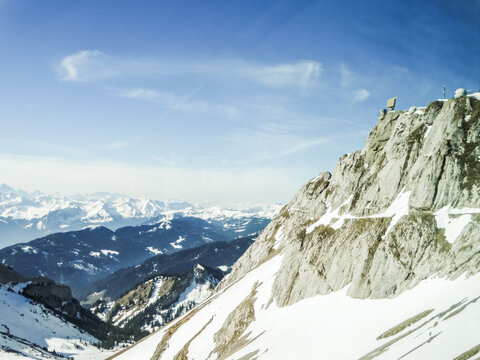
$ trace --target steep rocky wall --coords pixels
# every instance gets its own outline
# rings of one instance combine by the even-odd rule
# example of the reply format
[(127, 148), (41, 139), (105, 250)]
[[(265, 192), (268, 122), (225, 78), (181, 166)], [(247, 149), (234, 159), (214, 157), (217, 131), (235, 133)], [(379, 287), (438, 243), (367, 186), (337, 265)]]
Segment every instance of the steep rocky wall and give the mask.
[[(272, 295), (280, 306), (290, 305), (305, 298), (338, 290), (350, 284), (348, 294), (354, 297), (373, 297), (378, 298), (395, 296), (435, 273), (454, 277), (464, 272), (468, 274), (478, 272), (480, 261), (480, 156), (480, 100), (471, 97), (431, 102), (427, 108), (411, 114), (403, 111), (382, 112), (367, 140), (365, 149), (342, 157), (331, 174), (323, 173), (303, 186), (291, 201), (269, 225), (238, 262), (229, 276), (220, 283), (218, 290), (223, 289), (242, 277), (248, 272), (280, 252), (283, 256), (283, 263), (276, 276)], [(452, 222), (464, 220), (459, 232), (452, 241)], [(442, 209), (446, 211), (447, 227), (443, 229), (439, 222)]]

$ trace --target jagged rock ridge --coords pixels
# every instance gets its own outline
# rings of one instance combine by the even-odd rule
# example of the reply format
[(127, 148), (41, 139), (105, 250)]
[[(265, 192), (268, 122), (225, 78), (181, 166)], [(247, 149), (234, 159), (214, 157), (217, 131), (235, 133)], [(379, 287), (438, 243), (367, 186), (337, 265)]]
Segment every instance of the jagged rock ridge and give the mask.
[(363, 149), (340, 159), (332, 174), (323, 173), (303, 186), (293, 199), (268, 226), (236, 264), (230, 275), (221, 282), (215, 295), (188, 314), (122, 354), (117, 358), (195, 359), (364, 358), (426, 358), (447, 359), (474, 354), (479, 344), (475, 335), (480, 331), (480, 274), (480, 93), (470, 96), (431, 103), (428, 107), (409, 112), (400, 111), (382, 112)]

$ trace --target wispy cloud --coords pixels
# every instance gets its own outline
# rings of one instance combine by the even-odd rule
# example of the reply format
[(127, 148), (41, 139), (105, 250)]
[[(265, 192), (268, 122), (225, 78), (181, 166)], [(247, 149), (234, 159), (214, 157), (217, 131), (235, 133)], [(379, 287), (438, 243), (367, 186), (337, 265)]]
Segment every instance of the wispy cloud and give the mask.
[(305, 131), (294, 131), (294, 127), (285, 126), (286, 124), (268, 122), (259, 125), (254, 129), (245, 129), (233, 133), (223, 138), (224, 141), (235, 144), (239, 147), (244, 147), (246, 153), (244, 157), (249, 159), (241, 162), (244, 163), (256, 163), (271, 159), (279, 158), (294, 154), (316, 146), (328, 143), (329, 141), (327, 137), (311, 135), (306, 134)]
[(360, 89), (355, 91), (353, 99), (353, 103), (361, 102), (364, 101), (369, 98), (370, 94), (370, 93), (368, 90), (364, 89)]
[[(154, 89), (148, 88), (133, 88), (129, 89), (116, 89), (111, 92), (112, 95), (120, 97), (146, 100), (155, 102), (160, 103), (169, 108), (174, 109), (179, 109), (191, 99), (198, 91), (197, 89), (184, 96), (179, 95), (171, 91), (159, 91)], [(197, 101), (197, 107), (200, 105)]]
[(110, 92), (113, 96), (134, 99), (139, 99), (152, 102), (157, 103), (170, 110), (175, 110), (187, 112), (194, 112), (198, 113), (207, 112), (211, 112), (229, 116), (234, 116), (237, 111), (236, 107), (231, 105), (218, 104), (214, 104), (206, 101), (194, 100), (195, 95), (199, 92), (201, 88), (198, 88), (185, 95), (180, 95), (170, 91), (161, 91), (149, 88), (133, 88), (131, 89), (115, 89)]
[(353, 75), (352, 71), (348, 68), (346, 64), (342, 63), (339, 68), (340, 78), (340, 83), (342, 87), (347, 87), (351, 85), (353, 79)]
[(170, 160), (168, 160), (162, 157), (158, 156), (150, 156), (151, 159), (164, 165), (173, 166), (175, 165), (175, 162)]
[[(143, 76), (182, 75), (190, 75), (220, 78), (231, 78), (242, 79), (255, 82), (266, 87), (297, 87), (304, 88), (315, 84), (319, 79), (323, 71), (322, 63), (312, 60), (301, 60), (291, 63), (269, 64), (255, 62), (238, 59), (222, 58), (186, 59), (131, 58), (107, 55), (98, 50), (83, 50), (67, 56), (62, 59), (58, 67), (58, 78), (62, 81), (94, 81), (102, 79), (113, 78)], [(150, 94), (138, 93), (139, 97)]]
[(113, 92), (113, 94), (120, 97), (131, 98), (136, 98), (150, 100), (155, 100), (162, 96), (166, 96), (155, 90), (147, 88), (134, 88), (132, 89), (124, 89)]
[(85, 50), (66, 56), (61, 60), (58, 72), (59, 80), (64, 81), (86, 81), (111, 76), (107, 70), (103, 65), (105, 62), (106, 55), (97, 50)]
[[(253, 162), (260, 162), (271, 159), (284, 157), (290, 155), (300, 152), (307, 149), (328, 143), (330, 141), (325, 137), (319, 137), (321, 138), (305, 139), (298, 138), (295, 140), (291, 139), (282, 139), (287, 141), (289, 145), (282, 146), (282, 150), (275, 152), (266, 153), (262, 154), (253, 159)], [(280, 137), (278, 140), (282, 140)]]
[(263, 66), (252, 66), (246, 73), (250, 72), (252, 77), (256, 79), (259, 82), (266, 86), (272, 87), (297, 86), (304, 88), (313, 84), (317, 81), (322, 72), (322, 67), (320, 63), (313, 61), (302, 61), (292, 64), (283, 64), (261, 67)]
[(364, 74), (357, 71), (352, 70), (350, 66), (345, 63), (341, 63), (338, 68), (339, 82), (339, 86), (337, 90), (337, 95), (342, 97), (352, 105), (366, 100), (371, 96), (370, 91), (362, 87), (365, 86), (372, 86), (372, 79)]
[(116, 150), (125, 148), (129, 147), (129, 143), (125, 141), (113, 141), (108, 143), (104, 145), (104, 147), (109, 150)]

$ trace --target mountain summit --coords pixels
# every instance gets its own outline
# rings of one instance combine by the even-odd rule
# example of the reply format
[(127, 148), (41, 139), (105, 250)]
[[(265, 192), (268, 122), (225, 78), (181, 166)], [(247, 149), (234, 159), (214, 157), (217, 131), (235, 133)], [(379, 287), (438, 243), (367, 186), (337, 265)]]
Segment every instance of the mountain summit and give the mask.
[(202, 304), (148, 338), (115, 357), (121, 359), (395, 359), (467, 359), (479, 352), (480, 314), (480, 173), (480, 93), (459, 98), (433, 102), (426, 108), (412, 108), (408, 111), (382, 111), (362, 151), (342, 156), (332, 174), (324, 172), (304, 185), (234, 266), (233, 270), (218, 286), (215, 294)]

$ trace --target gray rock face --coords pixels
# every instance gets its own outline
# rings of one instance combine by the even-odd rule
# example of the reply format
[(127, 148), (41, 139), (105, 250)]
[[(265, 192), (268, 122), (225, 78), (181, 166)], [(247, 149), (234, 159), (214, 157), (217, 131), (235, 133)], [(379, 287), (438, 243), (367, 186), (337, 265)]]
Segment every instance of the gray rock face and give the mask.
[(36, 281), (26, 286), (23, 292), (25, 296), (38, 301), (48, 306), (53, 309), (60, 309), (71, 316), (75, 316), (79, 309), (78, 302), (74, 304), (70, 288), (64, 285), (56, 284), (52, 281), (46, 279), (44, 280)]
[[(377, 124), (369, 135), (364, 149), (342, 157), (331, 174), (323, 173), (302, 187), (292, 200), (269, 225), (235, 266), (230, 276), (220, 283), (219, 289), (223, 289), (275, 254), (283, 254), (282, 265), (275, 278), (273, 296), (280, 306), (291, 305), (305, 298), (338, 290), (349, 284), (348, 295), (360, 298), (372, 297), (376, 298), (393, 297), (435, 273), (454, 278), (462, 273), (472, 274), (480, 270), (480, 101), (472, 97), (432, 102), (423, 113), (396, 111), (381, 113)], [(458, 235), (452, 241), (453, 222), (461, 216), (470, 219), (465, 225), (456, 227)], [(457, 209), (446, 215), (449, 228), (441, 228), (439, 209)]]
[(0, 284), (6, 284), (10, 282), (15, 282), (17, 283), (26, 281), (26, 278), (22, 275), (11, 268), (3, 264), (0, 264)]

